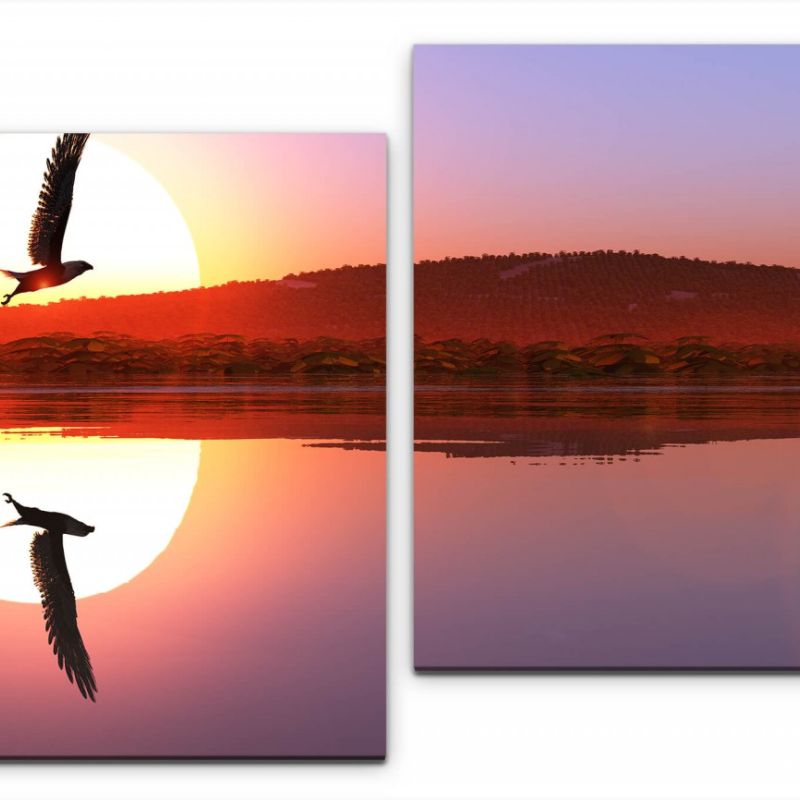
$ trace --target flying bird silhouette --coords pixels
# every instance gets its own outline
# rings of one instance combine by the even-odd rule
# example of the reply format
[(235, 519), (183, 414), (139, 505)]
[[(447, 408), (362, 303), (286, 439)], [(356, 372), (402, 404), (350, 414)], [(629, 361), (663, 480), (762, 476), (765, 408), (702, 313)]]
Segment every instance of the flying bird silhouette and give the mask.
[(6, 503), (12, 503), (21, 517), (2, 526), (28, 525), (40, 529), (41, 533), (35, 533), (31, 543), (30, 552), (34, 582), (40, 594), (48, 640), (58, 660), (59, 668), (64, 670), (70, 682), (74, 682), (83, 697), (94, 701), (97, 687), (89, 657), (78, 628), (76, 601), (65, 558), (63, 535), (85, 536), (94, 531), (94, 527), (86, 524), (66, 514), (46, 511), (31, 507), (26, 507), (15, 501), (9, 493), (2, 493)]
[(92, 265), (83, 260), (62, 262), (61, 253), (64, 236), (71, 209), (76, 172), (89, 134), (81, 133), (67, 133), (58, 137), (47, 164), (36, 210), (32, 220), (28, 241), (28, 253), (34, 265), (43, 265), (39, 269), (23, 272), (0, 270), (6, 276), (17, 280), (18, 284), (14, 291), (3, 296), (0, 305), (7, 305), (15, 295), (39, 290), (65, 284), (87, 271), (93, 269)]

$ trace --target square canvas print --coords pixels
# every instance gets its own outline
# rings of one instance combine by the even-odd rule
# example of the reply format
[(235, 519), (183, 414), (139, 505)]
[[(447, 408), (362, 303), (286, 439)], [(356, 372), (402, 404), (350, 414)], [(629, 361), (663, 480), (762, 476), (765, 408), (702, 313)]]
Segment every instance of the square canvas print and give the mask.
[(800, 247), (795, 216), (800, 203), (800, 49), (794, 46), (420, 46), (414, 53), (414, 164), (416, 387), (415, 664), (419, 669), (797, 669), (800, 665), (800, 495), (795, 484), (800, 448)]
[(122, 757), (383, 758), (385, 742), (384, 384), (385, 302), (385, 138), (374, 134), (93, 134), (0, 134), (0, 493), (0, 620), (7, 656), (0, 667), (0, 711), (7, 723), (0, 734), (0, 757)]

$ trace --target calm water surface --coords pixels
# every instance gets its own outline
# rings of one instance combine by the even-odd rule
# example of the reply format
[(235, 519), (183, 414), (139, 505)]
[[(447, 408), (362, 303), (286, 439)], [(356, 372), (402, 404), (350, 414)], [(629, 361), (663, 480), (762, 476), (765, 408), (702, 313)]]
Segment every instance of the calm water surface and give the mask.
[(758, 668), (800, 668), (800, 384), (763, 380), (752, 384), (518, 384), (498, 387), (476, 384), (418, 384), (416, 395), (415, 516), (415, 661), (421, 668)]
[[(232, 384), (221, 386), (134, 385), (111, 387), (54, 386), (0, 387), (0, 491), (10, 491), (22, 502), (69, 513), (97, 527), (86, 539), (67, 539), (64, 546), (78, 600), (79, 625), (100, 687), (96, 705), (84, 701), (59, 670), (48, 645), (38, 603), (32, 602), (27, 551), (31, 529), (5, 528), (0, 571), (0, 628), (8, 657), (0, 668), (0, 715), (14, 722), (0, 729), (0, 756), (381, 756), (385, 741), (385, 599), (384, 394), (381, 387)], [(0, 504), (1, 523), (12, 517), (10, 507)]]

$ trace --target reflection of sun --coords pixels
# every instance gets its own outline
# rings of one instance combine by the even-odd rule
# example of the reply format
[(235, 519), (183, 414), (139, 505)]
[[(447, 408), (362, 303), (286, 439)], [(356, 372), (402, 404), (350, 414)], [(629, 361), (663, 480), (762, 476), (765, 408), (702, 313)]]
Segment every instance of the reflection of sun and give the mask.
[[(18, 436), (6, 434), (0, 445), (0, 492), (10, 492), (19, 503), (69, 514), (96, 529), (85, 538), (65, 537), (65, 554), (77, 598), (108, 591), (128, 581), (147, 568), (167, 546), (184, 515), (196, 481), (201, 447), (198, 441), (137, 439), (63, 438), (46, 434)], [(0, 529), (0, 599), (37, 603), (39, 598), (31, 576), (28, 552), (34, 529), (20, 526)], [(15, 518), (13, 507), (0, 502), (0, 524)]]
[[(94, 265), (93, 271), (56, 290), (24, 295), (14, 303), (47, 303), (66, 298), (93, 297), (191, 288), (200, 284), (199, 268), (191, 234), (178, 208), (165, 188), (140, 164), (104, 142), (90, 136), (76, 176), (73, 207), (66, 231), (62, 253), (64, 260), (81, 259)], [(22, 271), (33, 268), (26, 250), (29, 225), (36, 205), (46, 160), (56, 139), (56, 134), (1, 134), (0, 142), (0, 268)]]

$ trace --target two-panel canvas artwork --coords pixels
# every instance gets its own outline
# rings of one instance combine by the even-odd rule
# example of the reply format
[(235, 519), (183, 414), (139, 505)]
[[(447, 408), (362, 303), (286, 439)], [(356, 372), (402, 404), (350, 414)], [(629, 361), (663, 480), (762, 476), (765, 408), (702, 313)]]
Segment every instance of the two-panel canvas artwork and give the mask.
[[(386, 140), (375, 134), (53, 134), (0, 134), (0, 624), (9, 657), (0, 665), (1, 757), (129, 757), (382, 758), (385, 754)], [(417, 669), (794, 669), (800, 666), (800, 496), (794, 489), (800, 427), (800, 277), (794, 209), (800, 201), (798, 48), (787, 46), (425, 46), (413, 54), (415, 510), (414, 662)]]

